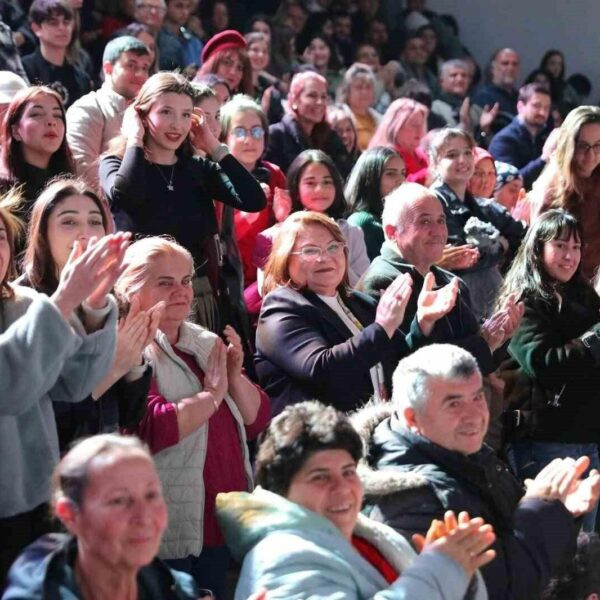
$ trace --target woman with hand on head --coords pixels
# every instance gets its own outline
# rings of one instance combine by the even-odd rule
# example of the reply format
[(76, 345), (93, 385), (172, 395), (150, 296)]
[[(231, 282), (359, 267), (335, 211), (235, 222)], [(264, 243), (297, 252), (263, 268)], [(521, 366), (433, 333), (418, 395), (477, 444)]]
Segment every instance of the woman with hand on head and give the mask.
[[(406, 334), (399, 329), (412, 290), (412, 281), (409, 275), (399, 276), (383, 293), (378, 303), (367, 295), (351, 290), (348, 284), (348, 246), (340, 228), (327, 214), (311, 211), (298, 211), (286, 219), (277, 231), (265, 270), (264, 298), (257, 328), (255, 366), (259, 381), (271, 398), (274, 413), (280, 412), (286, 405), (317, 397), (341, 410), (350, 411), (360, 406), (373, 397), (382, 400), (389, 397), (389, 380), (399, 360), (427, 340), (418, 322), (430, 309), (419, 305), (418, 313)], [(456, 287), (447, 286), (431, 297), (431, 307), (436, 313), (433, 322), (451, 310), (456, 298)]]
[[(600, 429), (600, 330), (599, 323), (600, 299), (592, 286), (581, 274), (582, 228), (574, 217), (563, 210), (552, 209), (541, 215), (532, 224), (507, 274), (498, 299), (499, 304), (511, 294), (524, 303), (525, 311), (520, 326), (513, 335), (508, 350), (519, 373), (521, 390), (515, 390), (522, 400), (521, 411), (524, 419), (512, 434), (509, 455), (521, 480), (533, 477), (555, 458), (589, 456), (592, 468), (600, 468), (598, 433)], [(594, 531), (595, 512), (584, 517), (585, 531)]]
[(326, 120), (326, 111), (328, 102), (327, 81), (322, 75), (311, 71), (305, 71), (295, 74), (291, 82), (288, 97), (288, 112), (281, 121), (270, 126), (265, 158), (281, 167), (285, 173), (297, 155), (307, 149), (318, 149), (330, 155), (344, 179), (351, 170), (352, 162), (343, 143)]
[(428, 172), (428, 161), (426, 155), (419, 146), (427, 131), (427, 121), (428, 111), (427, 107), (414, 100), (407, 98), (399, 98), (389, 105), (367, 147), (371, 148), (381, 146), (391, 147), (399, 153), (404, 161), (407, 174), (407, 181), (416, 182), (427, 186)]
[(356, 465), (363, 455), (362, 441), (346, 416), (329, 406), (312, 401), (289, 406), (271, 422), (259, 448), (256, 467), (258, 488), (251, 494), (241, 492), (218, 495), (218, 513), (229, 546), (238, 560), (243, 563), (235, 595), (236, 600), (245, 600), (252, 593), (262, 588), (267, 588), (267, 598), (342, 598), (348, 600), (392, 598), (402, 600), (425, 598), (429, 600), (482, 600), (488, 597), (483, 580), (477, 569), (493, 560), (496, 552), (488, 549), (495, 539), (494, 529), (480, 518), (471, 519), (464, 512), (457, 519), (449, 510), (443, 523), (434, 521), (438, 534), (431, 529), (426, 539), (420, 537), (416, 541), (421, 552), (419, 557), (405, 538), (389, 527), (366, 517), (360, 513), (363, 492)]
[(10, 600), (47, 597), (54, 598), (67, 596), (72, 599), (111, 598), (115, 599), (144, 598), (151, 600), (195, 600), (206, 596), (197, 588), (189, 575), (169, 569), (156, 555), (168, 517), (160, 481), (149, 452), (140, 440), (133, 436), (126, 437), (113, 434), (104, 434), (88, 438), (75, 445), (64, 457), (53, 472), (53, 515), (61, 521), (68, 533), (46, 535), (25, 549), (11, 569), (4, 598)]
[[(190, 251), (197, 266), (194, 282), (195, 319), (213, 330), (218, 330), (220, 317), (215, 298), (219, 283), (220, 244), (213, 199), (248, 212), (256, 212), (264, 208), (266, 200), (259, 183), (230, 153), (229, 148), (215, 137), (202, 110), (195, 107), (197, 96), (195, 88), (183, 76), (172, 73), (162, 72), (149, 78), (124, 116), (122, 134), (100, 162), (100, 179), (119, 228), (127, 228), (138, 234), (151, 235), (169, 234)], [(197, 151), (205, 152), (211, 159), (194, 156)]]
[(368, 149), (358, 159), (347, 181), (344, 193), (350, 207), (351, 213), (348, 218), (348, 223), (360, 227), (363, 231), (368, 257), (370, 261), (374, 260), (380, 253), (385, 238), (381, 220), (384, 206), (385, 197), (403, 183), (406, 178), (406, 169), (402, 157), (391, 148), (381, 146)]
[(59, 175), (74, 174), (75, 170), (71, 153), (68, 146), (65, 134), (65, 110), (60, 95), (52, 89), (42, 86), (32, 86), (24, 89), (16, 94), (9, 106), (1, 126), (0, 145), (0, 187), (4, 190), (14, 186), (23, 186), (22, 191), (24, 202), (19, 211), (21, 218), (28, 222), (32, 204), (50, 179)]
[(117, 312), (115, 304), (108, 294), (121, 271), (123, 259), (129, 236), (122, 233), (106, 236), (85, 249), (75, 240), (59, 279), (57, 287), (50, 297), (25, 287), (9, 283), (9, 278), (14, 272), (14, 246), (16, 223), (10, 212), (0, 205), (0, 451), (3, 457), (0, 467), (0, 540), (0, 581), (19, 552), (40, 535), (51, 529), (47, 519), (51, 473), (59, 458), (59, 447), (52, 401), (79, 402), (92, 392), (110, 369), (114, 354)]
[(154, 371), (144, 419), (136, 429), (137, 435), (147, 442), (154, 456), (169, 508), (170, 523), (163, 539), (160, 554), (174, 568), (191, 573), (200, 586), (212, 589), (218, 598), (223, 598), (229, 557), (214, 512), (214, 499), (220, 491), (251, 490), (253, 481), (246, 440), (255, 438), (266, 425), (270, 417), (269, 398), (247, 379), (242, 370), (244, 356), (239, 335), (229, 326), (224, 329), (227, 346), (213, 333), (188, 321), (193, 295), (192, 283), (194, 270), (192, 255), (185, 248), (166, 238), (151, 237), (139, 240), (130, 246), (126, 255), (127, 268), (115, 286), (116, 296), (125, 308), (137, 300), (141, 310), (149, 310), (159, 302), (166, 303), (154, 341), (145, 349), (145, 356)]
[[(143, 349), (153, 339), (162, 307), (157, 305), (147, 312), (140, 310), (138, 304), (118, 323), (116, 354), (110, 370), (87, 398), (75, 404), (62, 402), (53, 402), (61, 454), (77, 439), (98, 433), (116, 431), (120, 428), (134, 428), (144, 414), (151, 373), (142, 356)], [(112, 230), (112, 220), (106, 206), (89, 186), (79, 179), (60, 179), (51, 183), (42, 193), (33, 206), (23, 267), (24, 273), (19, 282), (49, 296), (54, 293), (73, 246), (76, 240), (84, 250), (92, 238), (101, 239)]]
[[(346, 221), (347, 205), (344, 196), (342, 179), (332, 159), (323, 152), (316, 150), (306, 150), (295, 159), (288, 172), (288, 182), (292, 213), (299, 211), (311, 211), (325, 214), (336, 221), (344, 237), (348, 252), (347, 256), (349, 284), (354, 287), (369, 265), (363, 233), (359, 227), (350, 224)], [(272, 241), (278, 230), (278, 224), (258, 234), (254, 252), (254, 261), (259, 268), (263, 269), (272, 247)], [(259, 292), (262, 285), (262, 273), (258, 273)]]

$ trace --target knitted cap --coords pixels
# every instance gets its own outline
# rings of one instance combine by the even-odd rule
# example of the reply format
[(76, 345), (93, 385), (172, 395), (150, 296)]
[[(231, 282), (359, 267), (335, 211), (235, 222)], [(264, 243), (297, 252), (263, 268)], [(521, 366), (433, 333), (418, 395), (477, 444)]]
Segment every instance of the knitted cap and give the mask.
[(247, 43), (242, 34), (235, 30), (225, 30), (216, 34), (209, 39), (202, 50), (201, 59), (203, 63), (207, 61), (213, 53), (227, 49), (236, 48), (247, 50)]

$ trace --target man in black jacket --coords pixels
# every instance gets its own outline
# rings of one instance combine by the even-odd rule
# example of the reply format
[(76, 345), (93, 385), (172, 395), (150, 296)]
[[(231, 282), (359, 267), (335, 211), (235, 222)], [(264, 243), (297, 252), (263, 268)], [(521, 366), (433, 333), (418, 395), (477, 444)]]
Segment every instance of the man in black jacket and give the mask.
[(482, 378), (473, 355), (456, 346), (434, 344), (421, 349), (401, 361), (394, 375), (391, 408), (377, 405), (355, 415), (354, 422), (365, 442), (367, 461), (359, 469), (365, 488), (365, 497), (371, 517), (386, 523), (406, 536), (426, 532), (433, 518), (442, 519), (445, 511), (467, 511), (471, 517), (481, 516), (495, 528), (497, 557), (482, 569), (490, 600), (521, 600), (538, 598), (552, 573), (571, 558), (575, 550), (578, 525), (576, 519), (594, 506), (600, 494), (600, 474), (593, 470), (587, 479), (581, 479), (589, 464), (589, 458), (558, 460), (551, 463), (524, 490), (508, 468), (483, 441), (488, 426), (489, 414), (482, 386)]

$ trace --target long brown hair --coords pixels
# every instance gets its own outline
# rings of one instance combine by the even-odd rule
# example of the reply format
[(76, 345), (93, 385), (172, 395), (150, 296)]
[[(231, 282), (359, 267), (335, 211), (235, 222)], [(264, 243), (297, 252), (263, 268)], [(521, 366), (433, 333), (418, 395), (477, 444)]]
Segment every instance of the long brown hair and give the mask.
[(59, 275), (51, 251), (48, 239), (48, 221), (51, 214), (66, 198), (76, 195), (86, 196), (94, 202), (100, 211), (105, 232), (110, 233), (113, 229), (112, 218), (106, 205), (82, 179), (70, 178), (60, 178), (50, 182), (37, 199), (33, 206), (28, 231), (28, 240), (25, 252), (24, 263), (24, 271), (29, 283), (35, 290), (51, 295), (57, 288)]
[[(545, 204), (566, 209), (572, 212), (583, 200), (583, 179), (577, 175), (575, 168), (575, 160), (576, 144), (582, 127), (588, 124), (600, 124), (600, 108), (596, 106), (579, 106), (569, 112), (561, 126), (558, 135), (556, 149), (534, 188), (534, 192), (537, 192), (536, 187), (545, 188), (546, 200)], [(594, 178), (600, 185), (600, 164), (594, 171), (589, 179)]]
[(39, 95), (47, 95), (56, 99), (62, 115), (62, 119), (65, 124), (65, 132), (61, 145), (50, 159), (49, 168), (54, 174), (75, 174), (73, 158), (66, 139), (66, 118), (65, 109), (61, 97), (57, 92), (46, 86), (32, 86), (19, 91), (13, 99), (8, 108), (1, 126), (0, 135), (0, 169), (2, 177), (14, 183), (24, 183), (26, 176), (26, 163), (23, 151), (23, 143), (15, 139), (12, 132), (13, 126), (18, 125), (27, 104)]
[(236, 54), (243, 66), (242, 78), (237, 90), (231, 90), (231, 94), (241, 93), (253, 96), (252, 71), (251, 64), (246, 50), (239, 48), (226, 48), (222, 50), (217, 50), (209, 57), (207, 61), (203, 63), (199, 70), (198, 75), (203, 75), (211, 73), (218, 74), (218, 69), (222, 61), (231, 57), (232, 54)]
[[(300, 211), (291, 214), (278, 228), (274, 238), (270, 255), (265, 267), (265, 277), (263, 287), (263, 298), (269, 292), (278, 287), (282, 286), (295, 287), (289, 272), (289, 259), (299, 233), (310, 226), (320, 226), (326, 228), (336, 242), (347, 243), (337, 223), (331, 218), (326, 215), (311, 211)], [(348, 269), (348, 251), (345, 247), (346, 267), (342, 281), (338, 287), (338, 291), (344, 295), (349, 288)]]
[[(159, 72), (148, 78), (141, 88), (131, 106), (136, 110), (142, 119), (146, 117), (155, 101), (163, 94), (172, 93), (186, 95), (190, 97), (195, 107), (198, 99), (198, 92), (190, 82), (181, 74), (170, 72)], [(123, 134), (112, 140), (103, 156), (116, 156), (122, 158), (125, 152), (127, 139)], [(193, 156), (194, 151), (188, 136), (182, 143), (176, 151), (177, 155), (181, 157)], [(147, 128), (143, 142), (145, 150), (149, 134)]]

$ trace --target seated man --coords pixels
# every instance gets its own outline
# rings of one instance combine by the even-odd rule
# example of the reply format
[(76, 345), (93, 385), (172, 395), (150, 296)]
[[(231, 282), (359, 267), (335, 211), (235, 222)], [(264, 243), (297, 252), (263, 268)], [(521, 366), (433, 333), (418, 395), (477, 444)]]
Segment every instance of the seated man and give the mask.
[(477, 90), (473, 98), (473, 103), (481, 107), (499, 104), (500, 115), (497, 120), (510, 118), (515, 116), (517, 112), (518, 93), (515, 84), (518, 77), (520, 60), (517, 52), (509, 48), (504, 48), (497, 51), (493, 56), (489, 66), (491, 80)]
[(467, 94), (471, 81), (471, 77), (467, 63), (460, 59), (451, 59), (443, 63), (440, 69), (439, 82), (441, 90), (438, 99), (434, 100), (430, 110), (444, 119), (445, 126), (454, 127), (460, 126), (475, 136), (483, 131), (484, 137), (491, 135), (491, 125), (499, 109), (499, 105), (487, 106), (482, 107), (471, 103), (467, 98)]
[(29, 16), (33, 33), (37, 36), (40, 46), (35, 52), (24, 57), (22, 62), (30, 83), (36, 85), (47, 85), (57, 91), (61, 96), (66, 108), (79, 98), (91, 90), (91, 82), (87, 74), (78, 67), (70, 63), (67, 57), (67, 52), (71, 44), (75, 26), (74, 13), (69, 0), (34, 0), (30, 7)]
[(427, 66), (428, 54), (426, 49), (424, 40), (416, 33), (411, 33), (406, 38), (400, 56), (402, 68), (404, 69), (407, 78), (413, 78), (426, 85), (430, 90), (433, 97), (438, 97), (439, 89), (436, 77)]
[(470, 516), (481, 516), (494, 527), (496, 558), (482, 569), (490, 600), (521, 600), (538, 598), (551, 575), (573, 557), (578, 527), (576, 518), (592, 509), (600, 494), (600, 474), (594, 469), (586, 480), (581, 477), (589, 465), (589, 458), (561, 459), (552, 462), (524, 489), (508, 468), (483, 441), (488, 426), (489, 414), (482, 386), (482, 378), (473, 355), (455, 346), (434, 344), (421, 349), (401, 361), (394, 374), (392, 404), (364, 409), (354, 417), (354, 423), (363, 437), (369, 464), (359, 469), (365, 489), (365, 499), (370, 517), (385, 523), (405, 535), (425, 533), (432, 518), (442, 519), (446, 510), (467, 511)]
[[(413, 282), (413, 292), (406, 308), (401, 329), (408, 328), (417, 310), (417, 299), (424, 286), (426, 276), (430, 274), (427, 285), (436, 288), (446, 285), (454, 278), (453, 274), (435, 265), (441, 259), (448, 236), (445, 214), (441, 203), (433, 192), (416, 183), (405, 183), (394, 191), (386, 198), (382, 219), (385, 239), (380, 256), (376, 257), (363, 277), (361, 289), (377, 300), (382, 290), (386, 289), (399, 274), (410, 272)], [(486, 376), (495, 369), (492, 353), (510, 337), (520, 317), (521, 308), (513, 305), (504, 308), (504, 312), (493, 316), (480, 327), (472, 310), (468, 287), (459, 279), (459, 292), (455, 305), (446, 316), (436, 321), (429, 339), (433, 342), (452, 343), (465, 348), (475, 355), (480, 369)], [(503, 335), (498, 335), (498, 321), (504, 322)], [(472, 249), (465, 249), (465, 260), (469, 259)]]
[(67, 121), (66, 136), (75, 161), (77, 174), (83, 177), (94, 189), (99, 190), (98, 163), (99, 156), (106, 151), (110, 141), (119, 135), (124, 112), (129, 103), (133, 100), (148, 77), (151, 62), (150, 51), (143, 42), (131, 36), (121, 36), (111, 41), (106, 45), (103, 55), (103, 72), (106, 80), (100, 89), (87, 94), (75, 102), (68, 110), (66, 115)]
[(550, 113), (551, 101), (550, 91), (544, 84), (536, 83), (529, 83), (520, 88), (517, 106), (517, 115), (510, 124), (499, 131), (493, 138), (489, 146), (489, 150), (496, 160), (510, 164), (518, 168), (526, 190), (530, 190), (533, 183), (537, 178), (550, 157), (550, 147), (545, 143), (550, 131), (547, 121)]

